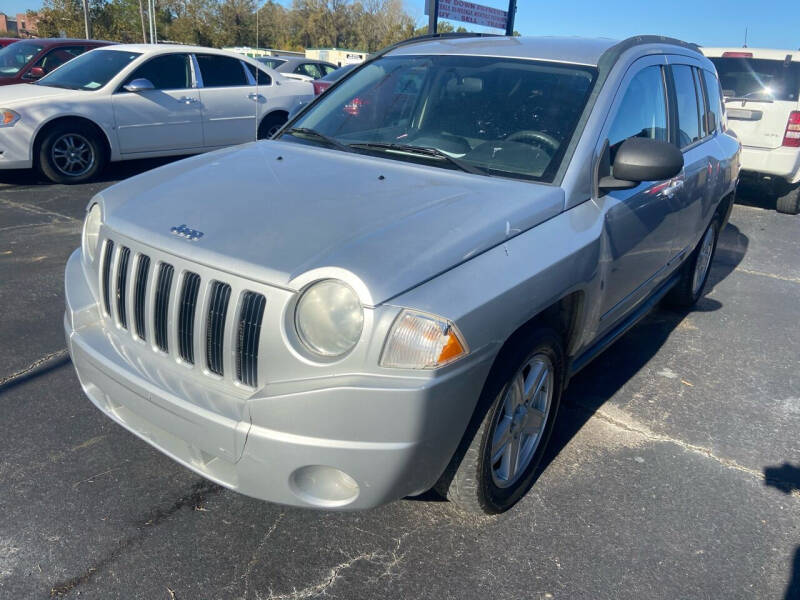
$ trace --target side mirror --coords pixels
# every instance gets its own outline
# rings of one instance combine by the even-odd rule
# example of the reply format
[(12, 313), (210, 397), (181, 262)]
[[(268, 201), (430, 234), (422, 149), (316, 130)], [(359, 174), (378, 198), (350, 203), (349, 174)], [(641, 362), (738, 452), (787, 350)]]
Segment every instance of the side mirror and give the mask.
[(154, 85), (148, 79), (142, 78), (138, 78), (131, 81), (127, 84), (123, 86), (123, 89), (129, 92), (138, 93), (155, 89)]
[(41, 66), (33, 66), (25, 76), (25, 78), (30, 79), (40, 79), (46, 74), (44, 70)]
[(679, 174), (684, 166), (683, 154), (677, 147), (670, 143), (646, 138), (633, 137), (624, 141), (617, 151), (613, 165), (613, 176), (606, 176), (601, 178), (598, 184), (599, 190), (608, 191), (618, 189), (629, 189), (644, 181), (658, 181), (667, 180)]

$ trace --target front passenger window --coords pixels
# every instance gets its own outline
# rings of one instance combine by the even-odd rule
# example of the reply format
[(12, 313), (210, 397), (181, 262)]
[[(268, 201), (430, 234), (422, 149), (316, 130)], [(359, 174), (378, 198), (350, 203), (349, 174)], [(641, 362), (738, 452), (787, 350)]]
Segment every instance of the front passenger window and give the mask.
[(612, 164), (618, 148), (625, 140), (634, 137), (640, 137), (663, 141), (668, 141), (666, 98), (661, 66), (654, 65), (643, 69), (631, 79), (608, 135)]
[(166, 90), (187, 89), (192, 87), (191, 70), (188, 54), (167, 54), (154, 57), (136, 69), (124, 82), (123, 86), (136, 79), (146, 79), (151, 82), (156, 90)]

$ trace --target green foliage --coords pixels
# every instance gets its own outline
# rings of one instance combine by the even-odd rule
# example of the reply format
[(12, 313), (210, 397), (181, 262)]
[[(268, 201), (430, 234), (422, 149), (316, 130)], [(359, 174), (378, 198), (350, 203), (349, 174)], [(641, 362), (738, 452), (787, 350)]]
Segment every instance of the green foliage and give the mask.
[[(427, 27), (415, 28), (415, 21), (404, 9), (403, 0), (293, 0), (290, 9), (275, 0), (156, 0), (157, 38), (161, 40), (208, 46), (248, 46), (298, 50), (308, 47), (334, 47), (372, 51), (409, 37), (426, 33)], [(146, 10), (148, 0), (89, 0), (94, 38), (125, 42), (149, 41)], [(59, 36), (62, 32), (71, 37), (84, 37), (83, 14), (81, 0), (43, 0), (43, 7), (39, 12), (39, 33), (42, 37)], [(443, 20), (439, 24), (439, 32), (467, 32), (464, 28)]]

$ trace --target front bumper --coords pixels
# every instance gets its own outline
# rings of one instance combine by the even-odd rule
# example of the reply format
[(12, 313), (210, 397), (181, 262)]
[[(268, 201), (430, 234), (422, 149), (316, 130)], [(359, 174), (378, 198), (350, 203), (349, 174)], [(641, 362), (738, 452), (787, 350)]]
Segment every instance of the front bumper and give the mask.
[(741, 169), (745, 171), (782, 178), (791, 184), (800, 181), (800, 148), (779, 148), (771, 149), (742, 146), (741, 155)]
[(31, 144), (33, 133), (25, 122), (20, 121), (11, 127), (4, 127), (0, 128), (0, 169), (23, 169), (32, 167), (31, 148)]
[(234, 416), (230, 411), (216, 412), (213, 406), (232, 406), (234, 398), (223, 398), (224, 392), (180, 379), (180, 369), (156, 356), (140, 352), (105, 327), (76, 251), (69, 259), (66, 270), (66, 311), (64, 325), (72, 360), (85, 393), (98, 408), (121, 425), (188, 468), (228, 488), (263, 500), (292, 505), (331, 509), (365, 509), (429, 489), (440, 476), (460, 440), (474, 408), (492, 360), (490, 354), (476, 354), (435, 376), (349, 375), (316, 383), (310, 380), (272, 390), (269, 384), (241, 402), (241, 412)]

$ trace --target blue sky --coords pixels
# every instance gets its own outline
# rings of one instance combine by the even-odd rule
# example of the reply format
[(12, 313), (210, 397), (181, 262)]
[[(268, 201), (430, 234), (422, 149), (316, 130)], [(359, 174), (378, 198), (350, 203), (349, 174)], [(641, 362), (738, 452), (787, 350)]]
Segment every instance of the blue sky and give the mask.
[[(524, 35), (572, 35), (622, 38), (636, 34), (663, 34), (708, 46), (721, 45), (741, 45), (744, 40), (745, 27), (749, 28), (748, 41), (749, 46), (800, 49), (800, 30), (794, 22), (797, 14), (797, 0), (728, 0), (724, 3), (711, 0), (671, 0), (667, 2), (654, 2), (647, 0), (615, 0), (604, 2), (596, 0), (570, 0), (558, 2), (535, 2), (531, 0), (518, 0), (516, 29)], [(35, 9), (41, 5), (41, 0), (2, 0), (2, 11), (11, 14), (30, 8)], [(423, 0), (406, 0), (406, 8), (422, 25), (426, 22)], [(485, 4), (500, 8), (507, 8), (507, 3), (502, 0), (480, 0)], [(292, 0), (282, 0), (284, 4), (290, 4)]]

